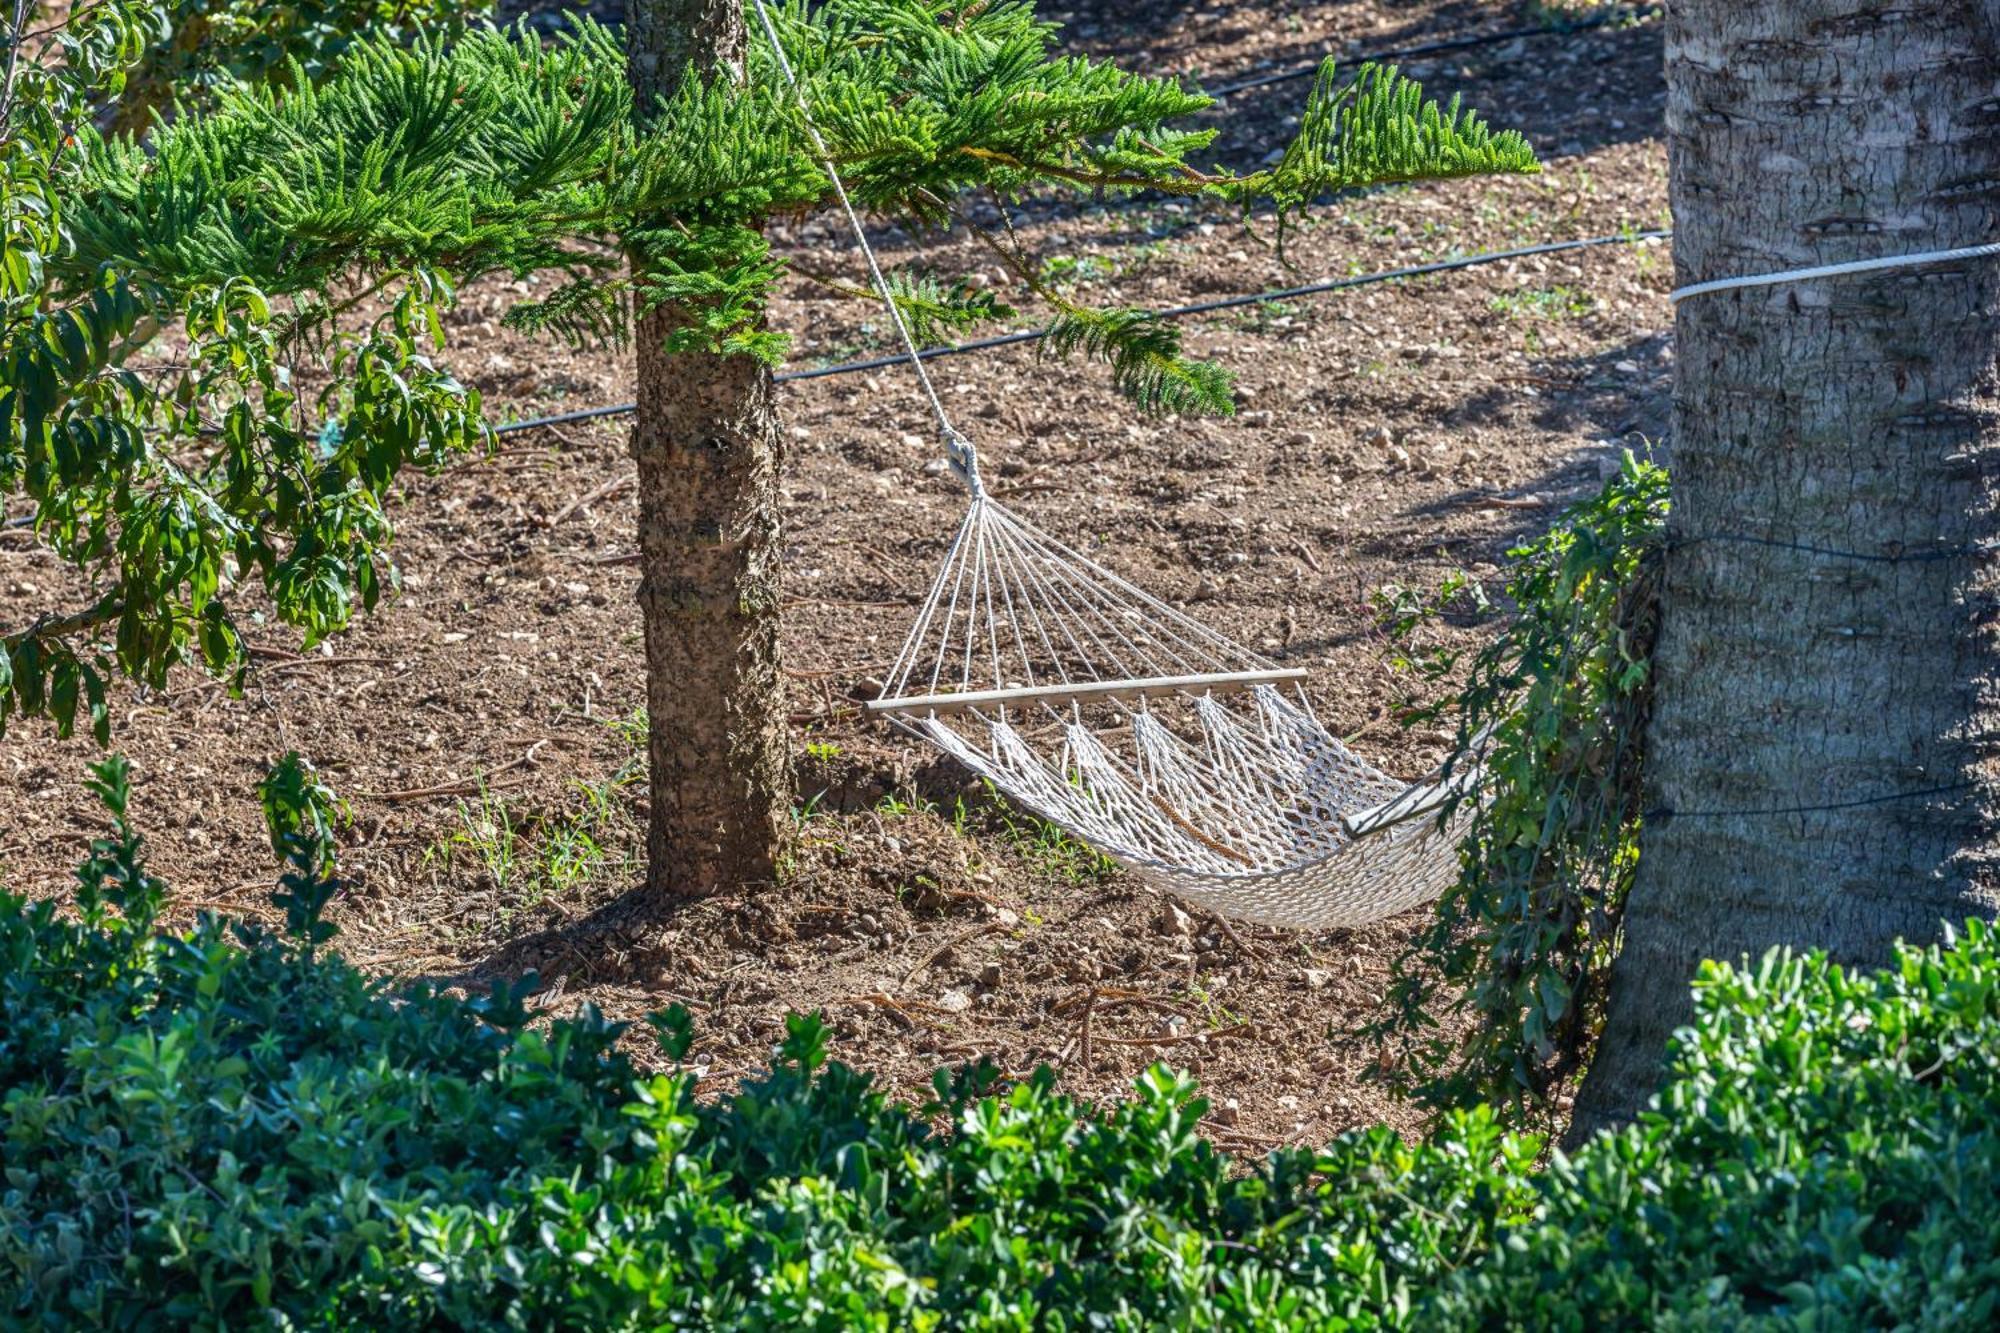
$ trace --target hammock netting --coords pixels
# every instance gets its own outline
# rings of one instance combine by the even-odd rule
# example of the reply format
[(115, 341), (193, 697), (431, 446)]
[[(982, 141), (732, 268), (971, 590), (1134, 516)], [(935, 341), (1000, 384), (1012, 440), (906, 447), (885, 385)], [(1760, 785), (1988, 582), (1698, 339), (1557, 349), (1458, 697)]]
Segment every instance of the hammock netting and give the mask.
[(1371, 922), (1432, 900), (1458, 873), (1457, 845), (1470, 809), (1441, 814), (1465, 780), (1413, 785), (1386, 775), (1359, 758), (1318, 722), (1297, 683), (1305, 672), (1282, 668), (1204, 626), (977, 493), (873, 711), (938, 747), (1013, 801), (1081, 838), (1163, 889), (1234, 918), (1278, 926), (1321, 929)]

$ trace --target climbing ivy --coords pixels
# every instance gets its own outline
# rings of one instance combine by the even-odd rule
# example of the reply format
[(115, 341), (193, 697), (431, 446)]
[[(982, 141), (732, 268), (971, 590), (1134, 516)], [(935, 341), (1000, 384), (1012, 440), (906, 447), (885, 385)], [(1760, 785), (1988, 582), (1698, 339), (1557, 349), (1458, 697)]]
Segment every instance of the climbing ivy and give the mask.
[[(1665, 470), (1626, 454), (1620, 471), (1599, 494), (1569, 510), (1547, 534), (1509, 553), (1514, 565), (1505, 591), (1517, 610), (1509, 624), (1473, 659), (1463, 685), (1419, 717), (1456, 717), (1461, 764), (1483, 755), (1483, 777), (1460, 803), (1472, 812), (1459, 880), (1393, 966), (1389, 1015), (1371, 1030), (1391, 1055), (1381, 1065), (1398, 1087), (1437, 1109), (1489, 1102), (1524, 1120), (1547, 1121), (1559, 1092), (1581, 1072), (1602, 1021), (1607, 973), (1638, 852), (1640, 756), (1650, 695), (1650, 658), (1657, 618), (1657, 577), (1670, 488)], [(1398, 608), (1395, 630), (1405, 638), (1441, 605), (1436, 601)], [(1442, 677), (1456, 662), (1433, 655), (1419, 659), (1420, 669)], [(1471, 595), (1463, 580), (1441, 590), (1445, 605)]]

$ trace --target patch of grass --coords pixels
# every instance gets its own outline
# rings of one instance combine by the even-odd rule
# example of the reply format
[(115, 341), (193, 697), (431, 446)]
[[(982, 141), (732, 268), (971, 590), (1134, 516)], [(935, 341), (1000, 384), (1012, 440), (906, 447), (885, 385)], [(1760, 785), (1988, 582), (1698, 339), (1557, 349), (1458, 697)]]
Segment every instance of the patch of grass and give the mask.
[(1070, 835), (1058, 825), (1031, 813), (1017, 810), (990, 781), (986, 783), (992, 814), (1012, 849), (1037, 870), (1076, 886), (1101, 883), (1120, 869), (1116, 861)]
[(1208, 989), (1202, 980), (1196, 979), (1182, 996), (1182, 1001), (1199, 1009), (1209, 1030), (1214, 1031), (1226, 1026), (1233, 1026), (1243, 1022), (1241, 1016), (1218, 1001)]
[(1042, 284), (1057, 290), (1107, 283), (1117, 278), (1134, 274), (1172, 254), (1173, 247), (1164, 239), (1121, 245), (1115, 254), (1082, 254), (1060, 253), (1046, 257), (1039, 268)]
[(616, 826), (619, 792), (639, 777), (636, 760), (600, 782), (574, 781), (571, 790), (579, 797), (578, 808), (548, 817), (518, 812), (505, 797), (483, 787), (475, 799), (456, 802), (454, 829), (431, 844), (424, 853), (423, 862), (443, 872), (467, 860), (486, 875), (506, 902), (498, 918), (503, 925), (518, 911), (533, 907), (552, 896), (561, 897), (606, 872), (629, 873), (639, 866), (636, 846), (619, 850), (610, 836)]
[(793, 807), (792, 813), (795, 824), (802, 828), (813, 820), (831, 817), (830, 813), (820, 808), (827, 794), (824, 788)]
[(1299, 311), (1296, 305), (1282, 301), (1262, 301), (1239, 312), (1230, 323), (1239, 331), (1265, 336), (1290, 331), (1296, 324)]
[(520, 840), (513, 814), (506, 801), (483, 786), (475, 802), (461, 800), (455, 803), (456, 829), (434, 843), (424, 852), (424, 862), (448, 869), (463, 856), (470, 856), (503, 895), (514, 884), (520, 861)]
[(1526, 288), (1495, 295), (1489, 303), (1491, 309), (1517, 319), (1538, 319), (1556, 321), (1585, 316), (1596, 308), (1595, 297), (1565, 284), (1540, 288)]
[(876, 812), (885, 818), (900, 819), (920, 814), (941, 814), (935, 803), (911, 792), (891, 792), (881, 797), (875, 807)]
[(649, 715), (646, 706), (642, 704), (637, 706), (625, 717), (605, 720), (602, 725), (637, 755), (643, 757), (647, 752), (649, 737)]

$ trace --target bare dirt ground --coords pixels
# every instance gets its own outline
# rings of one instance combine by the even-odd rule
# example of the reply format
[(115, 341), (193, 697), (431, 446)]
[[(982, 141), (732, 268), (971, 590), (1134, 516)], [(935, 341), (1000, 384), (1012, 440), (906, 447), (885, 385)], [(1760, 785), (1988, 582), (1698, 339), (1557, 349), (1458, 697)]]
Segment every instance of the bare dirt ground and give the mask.
[[(705, 901), (634, 926), (644, 819), (633, 499), (618, 419), (509, 436), (491, 458), (407, 483), (396, 512), (402, 596), (312, 655), (273, 625), (244, 698), (186, 672), (166, 691), (119, 699), (115, 742), (137, 765), (137, 809), (177, 908), (270, 918), (271, 867), (251, 787), (274, 756), (297, 748), (352, 802), (341, 857), (350, 885), (333, 907), (347, 955), (378, 972), (476, 986), (534, 967), (551, 1013), (587, 1002), (627, 1019), (679, 999), (697, 1013), (700, 1059), (719, 1089), (767, 1059), (786, 1010), (824, 1009), (839, 1057), (914, 1093), (940, 1064), (986, 1056), (1017, 1073), (1047, 1061), (1078, 1094), (1113, 1098), (1154, 1059), (1192, 1069), (1218, 1105), (1210, 1127), (1225, 1146), (1250, 1151), (1413, 1116), (1367, 1077), (1376, 1053), (1353, 1035), (1380, 1011), (1386, 970), (1417, 918), (1311, 937), (1229, 926), (1173, 903), (971, 787), (963, 774), (858, 717), (850, 692), (890, 660), (961, 510), (955, 486), (928, 469), (931, 435), (906, 371), (796, 383), (787, 389), (788, 664), (799, 753), (800, 865), (786, 886)], [(1237, 373), (1242, 406), (1231, 421), (1140, 420), (1118, 401), (1099, 367), (1045, 365), (1027, 347), (937, 363), (947, 401), (979, 439), (994, 490), (1040, 525), (1283, 662), (1307, 666), (1320, 715), (1381, 767), (1415, 777), (1442, 758), (1446, 736), (1398, 720), (1432, 688), (1398, 665), (1376, 610), (1382, 594), (1465, 570), (1498, 598), (1504, 552), (1664, 430), (1671, 355), (1666, 248), (1618, 246), (1242, 310), (1190, 325), (1190, 348)], [(1094, 301), (1163, 306), (1471, 252), (1665, 225), (1658, 25), (1642, 23), (1460, 51), (1409, 66), (1430, 88), (1528, 133), (1548, 166), (1543, 176), (1378, 191), (1329, 206), (1281, 264), (1263, 227), (1153, 202), (1024, 211), (1041, 262)], [(1073, 46), (1154, 72), (1198, 73), (1212, 85), (1339, 51), (1375, 50), (1534, 22), (1542, 9), (1468, 1), (1286, 5), (1109, 0), (1071, 6)], [(24, 725), (0, 742), (0, 882), (56, 894), (98, 822), (77, 781), (92, 748)], [(453, 364), (503, 412), (525, 417), (630, 398), (626, 356), (574, 356), (501, 330), (510, 283), (470, 289), (453, 328)], [(774, 311), (803, 367), (887, 350), (879, 313), (800, 287)], [(1215, 115), (1223, 161), (1254, 164), (1279, 144), (1305, 85), (1294, 81), (1233, 98)], [(68, 603), (66, 577), (28, 531), (0, 533), (0, 625)], [(824, 221), (781, 234), (780, 244), (858, 270), (858, 250)], [(925, 239), (928, 262), (949, 273), (983, 267), (972, 241)], [(1490, 618), (1426, 629), (1432, 642), (1465, 646), (1492, 632)], [(907, 258), (912, 239), (886, 232), (889, 252)]]

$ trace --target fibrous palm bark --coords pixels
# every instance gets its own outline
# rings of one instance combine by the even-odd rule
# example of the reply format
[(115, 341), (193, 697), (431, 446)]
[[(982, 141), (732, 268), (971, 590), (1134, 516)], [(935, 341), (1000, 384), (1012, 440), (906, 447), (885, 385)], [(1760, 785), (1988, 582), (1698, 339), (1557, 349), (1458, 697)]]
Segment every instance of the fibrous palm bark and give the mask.
[[(1994, 912), (2000, 783), (2000, 643), (1995, 634), (2000, 565), (1977, 548), (2000, 538), (2000, 386), (2000, 261), (1986, 259), (1694, 296), (1678, 308), (1672, 518), (1647, 765), (1647, 820), (1600, 1047), (1579, 1097), (1573, 1138), (1634, 1115), (1655, 1086), (1667, 1037), (1690, 1014), (1689, 983), (1701, 958), (1755, 957), (1774, 944), (1820, 947), (1853, 964), (1886, 961), (1892, 940), (1935, 938), (1945, 921)], [(1667, 18), (1668, 127), (1677, 275), (1681, 283), (1979, 244), (2000, 235), (2000, 0), (1781, 0), (1671, 0)]]

